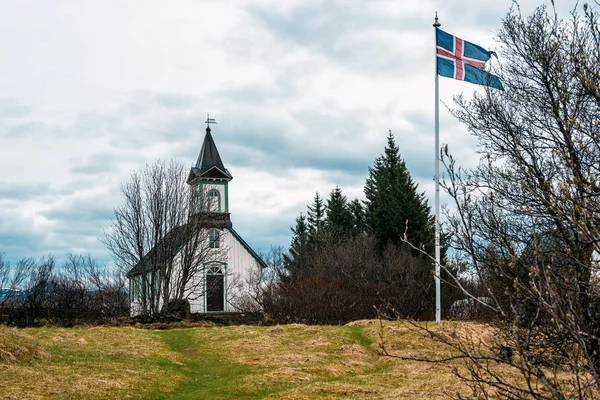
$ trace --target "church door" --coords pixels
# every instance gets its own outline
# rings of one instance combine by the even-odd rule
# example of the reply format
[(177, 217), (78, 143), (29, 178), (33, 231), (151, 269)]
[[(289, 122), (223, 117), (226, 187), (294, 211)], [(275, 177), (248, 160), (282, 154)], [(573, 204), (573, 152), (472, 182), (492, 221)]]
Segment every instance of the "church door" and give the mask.
[(224, 311), (224, 276), (220, 267), (212, 267), (207, 271), (206, 278), (206, 312), (213, 312)]

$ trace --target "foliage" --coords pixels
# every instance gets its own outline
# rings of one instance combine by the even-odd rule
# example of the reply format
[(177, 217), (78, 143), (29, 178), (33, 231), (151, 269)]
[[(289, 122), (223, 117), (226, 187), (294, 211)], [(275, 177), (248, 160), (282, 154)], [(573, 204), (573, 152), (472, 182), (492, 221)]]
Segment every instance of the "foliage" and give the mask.
[[(283, 268), (278, 270), (279, 283), (274, 282), (265, 293), (263, 304), (267, 312), (279, 321), (300, 321), (314, 323), (336, 323), (375, 316), (375, 307), (388, 312), (395, 310), (403, 316), (421, 319), (431, 318), (435, 295), (433, 265), (430, 260), (404, 243), (404, 235), (408, 226), (408, 239), (424, 245), (429, 252), (433, 247), (433, 219), (423, 193), (418, 193), (416, 183), (412, 180), (390, 132), (384, 154), (376, 159), (365, 186), (365, 207), (359, 199), (348, 200), (338, 185), (332, 190), (325, 204), (318, 192), (308, 210), (308, 218), (301, 214), (297, 217), (289, 252), (283, 256)], [(447, 310), (457, 297), (459, 290), (445, 283), (443, 309)], [(455, 270), (448, 269), (443, 275), (456, 274)]]
[[(379, 245), (373, 237), (362, 235), (341, 240), (326, 240), (318, 247), (310, 247), (304, 252), (300, 267), (297, 272), (279, 283), (268, 293), (264, 301), (265, 312), (280, 322), (298, 322), (324, 324), (341, 323), (363, 318), (375, 318), (377, 308), (382, 308), (390, 313), (395, 309), (401, 316), (423, 319), (433, 318), (435, 293), (434, 281), (432, 277), (432, 266), (429, 260), (413, 253), (408, 247), (390, 244), (381, 252)], [(447, 308), (452, 300), (448, 292), (448, 301), (443, 304)]]
[(340, 187), (336, 186), (331, 192), (328, 201), (327, 199), (326, 218), (326, 222), (327, 228), (336, 234), (341, 236), (345, 236), (351, 233), (354, 227), (353, 215), (346, 197), (343, 195)]
[(307, 219), (309, 231), (311, 235), (312, 235), (319, 231), (325, 222), (326, 207), (323, 201), (318, 192), (315, 195), (312, 205), (307, 206)]
[(288, 254), (283, 255), (286, 268), (279, 269), (277, 270), (278, 276), (281, 280), (286, 281), (292, 280), (297, 275), (302, 272), (299, 270), (302, 265), (301, 257), (306, 254), (305, 250), (308, 246), (309, 238), (309, 229), (306, 218), (302, 213), (296, 219), (296, 223), (295, 227), (291, 228), (293, 234)]
[(361, 201), (357, 199), (353, 199), (348, 205), (348, 207), (351, 217), (351, 235), (358, 235), (364, 233), (366, 228), (365, 213), (363, 205)]
[(376, 237), (382, 246), (390, 243), (399, 244), (404, 237), (405, 231), (409, 242), (431, 253), (434, 249), (434, 237), (435, 229), (431, 211), (424, 194), (418, 192), (418, 186), (412, 178), (400, 154), (393, 135), (390, 131), (384, 153), (374, 161), (373, 166), (369, 168), (369, 175), (366, 181), (364, 191), (366, 199), (365, 217), (368, 231)]

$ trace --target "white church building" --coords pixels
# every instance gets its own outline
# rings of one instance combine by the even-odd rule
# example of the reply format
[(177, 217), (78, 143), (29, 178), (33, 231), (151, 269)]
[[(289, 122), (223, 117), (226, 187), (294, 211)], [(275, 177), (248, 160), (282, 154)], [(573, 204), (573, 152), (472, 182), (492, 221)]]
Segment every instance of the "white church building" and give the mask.
[[(189, 302), (191, 313), (213, 313), (247, 311), (240, 309), (240, 300), (247, 298), (251, 291), (251, 283), (260, 269), (266, 266), (264, 262), (239, 234), (234, 229), (230, 217), (229, 192), (229, 182), (234, 178), (223, 164), (212, 135), (209, 122), (196, 164), (192, 166), (186, 183), (197, 189), (197, 193), (206, 194), (207, 201), (198, 209), (198, 216), (210, 217), (211, 223), (202, 228), (202, 232), (197, 233), (202, 239), (208, 241), (205, 246), (220, 252), (218, 257), (206, 259), (201, 267), (194, 270), (195, 274), (191, 279), (184, 298)], [(127, 276), (130, 285), (131, 316), (142, 313), (141, 292), (142, 284), (140, 262), (130, 270)], [(175, 251), (172, 256), (175, 265), (180, 261)], [(183, 237), (175, 233), (173, 236)]]

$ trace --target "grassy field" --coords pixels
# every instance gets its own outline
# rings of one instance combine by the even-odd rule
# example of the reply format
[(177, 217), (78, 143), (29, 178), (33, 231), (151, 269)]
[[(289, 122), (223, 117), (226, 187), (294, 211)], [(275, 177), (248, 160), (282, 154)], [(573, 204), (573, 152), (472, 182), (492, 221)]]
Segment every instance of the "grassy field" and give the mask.
[[(380, 326), (379, 321), (358, 321), (344, 326), (322, 326), (288, 325), (269, 327), (240, 326), (226, 327), (206, 327), (164, 330), (137, 329), (132, 327), (42, 328), (19, 330), (0, 326), (0, 399), (108, 399), (117, 398), (140, 399), (329, 399), (352, 398), (356, 399), (447, 398), (448, 394), (464, 390), (462, 384), (450, 373), (449, 366), (400, 360), (379, 355), (378, 349)], [(417, 356), (448, 355), (447, 349), (424, 338), (401, 322), (385, 323), (383, 331), (390, 348), (400, 354)], [(468, 324), (461, 326), (478, 331), (483, 327)]]

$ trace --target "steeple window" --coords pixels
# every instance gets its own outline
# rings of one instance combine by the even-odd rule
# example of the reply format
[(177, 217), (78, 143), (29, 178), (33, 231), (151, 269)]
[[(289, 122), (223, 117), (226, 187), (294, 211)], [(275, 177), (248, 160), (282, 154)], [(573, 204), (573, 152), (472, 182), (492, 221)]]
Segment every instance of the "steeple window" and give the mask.
[(221, 210), (220, 199), (220, 192), (216, 189), (210, 189), (207, 194), (207, 207), (208, 211), (215, 212), (220, 212)]

